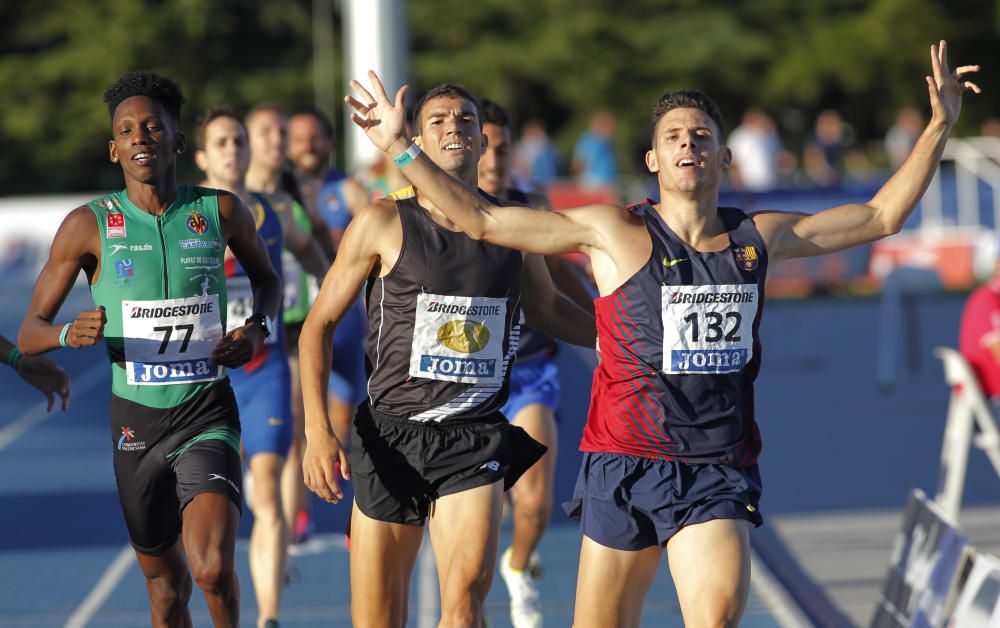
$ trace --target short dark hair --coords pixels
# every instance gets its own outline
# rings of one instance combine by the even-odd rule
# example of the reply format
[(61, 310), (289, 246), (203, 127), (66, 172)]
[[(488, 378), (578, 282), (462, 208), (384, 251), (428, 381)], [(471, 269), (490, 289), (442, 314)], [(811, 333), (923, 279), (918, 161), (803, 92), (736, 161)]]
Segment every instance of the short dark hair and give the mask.
[(684, 89), (667, 93), (660, 97), (652, 109), (651, 122), (652, 120), (651, 134), (655, 134), (656, 126), (660, 119), (669, 111), (680, 108), (692, 108), (701, 110), (709, 116), (716, 124), (721, 137), (724, 132), (719, 106), (707, 95), (697, 90), (688, 90)]
[(305, 108), (296, 109), (289, 117), (289, 118), (301, 115), (309, 115), (316, 119), (328, 139), (334, 139), (334, 132), (333, 127), (328, 117), (323, 112), (318, 109), (310, 107), (303, 107)]
[(415, 127), (414, 132), (419, 134), (421, 129), (421, 118), (422, 110), (427, 102), (435, 98), (444, 97), (459, 98), (467, 100), (476, 108), (479, 125), (481, 130), (483, 122), (477, 101), (473, 95), (465, 88), (462, 85), (446, 83), (433, 88), (424, 94), (414, 107), (413, 122)]
[(210, 123), (219, 118), (232, 118), (239, 124), (245, 128), (242, 118), (240, 117), (235, 108), (227, 104), (221, 104), (210, 108), (205, 111), (198, 121), (195, 132), (196, 149), (203, 150), (206, 148), (205, 139), (205, 135), (207, 127)]
[(479, 104), (479, 110), (481, 114), (483, 124), (493, 124), (505, 128), (510, 128), (510, 119), (506, 110), (498, 103), (489, 99), (483, 98)]
[(160, 103), (173, 118), (176, 123), (180, 123), (181, 107), (185, 100), (180, 87), (176, 82), (166, 77), (150, 72), (135, 72), (125, 74), (106, 89), (104, 96), (104, 101), (108, 108), (109, 114), (113, 121), (116, 109), (124, 100), (136, 96), (144, 96)]

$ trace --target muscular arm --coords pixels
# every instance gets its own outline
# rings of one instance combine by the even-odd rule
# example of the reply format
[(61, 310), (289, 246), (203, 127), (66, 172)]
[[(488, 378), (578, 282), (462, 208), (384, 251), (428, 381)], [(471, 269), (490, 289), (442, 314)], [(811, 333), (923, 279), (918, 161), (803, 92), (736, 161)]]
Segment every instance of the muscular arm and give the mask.
[(959, 116), (963, 89), (969, 89), (978, 93), (979, 87), (963, 78), (967, 74), (978, 71), (979, 66), (961, 66), (953, 74), (948, 67), (946, 42), (942, 41), (939, 46), (931, 46), (931, 63), (933, 75), (926, 77), (932, 112), (931, 119), (909, 156), (889, 180), (868, 203), (843, 205), (810, 216), (777, 212), (756, 214), (754, 220), (764, 238), (771, 258), (777, 260), (828, 253), (875, 240), (899, 231), (925, 191), (938, 165), (948, 137)]
[(533, 327), (552, 337), (581, 346), (594, 348), (596, 342), (596, 326), (594, 316), (582, 309), (558, 290), (553, 283), (544, 260), (537, 255), (525, 255), (522, 277), (522, 306), (525, 312), (526, 321)]
[(332, 357), (332, 337), (337, 325), (355, 301), (359, 292), (385, 253), (381, 249), (387, 232), (399, 229), (399, 220), (392, 203), (378, 203), (363, 210), (349, 225), (341, 242), (339, 253), (322, 284), (320, 291), (303, 325), (299, 340), (300, 373), (305, 414), (306, 452), (302, 463), (306, 485), (320, 497), (336, 503), (343, 495), (333, 465), (339, 461), (345, 477), (349, 478), (349, 464), (338, 439), (333, 432), (328, 419), (327, 387)]
[[(80, 206), (68, 214), (55, 235), (48, 259), (35, 284), (32, 297), (18, 334), (18, 346), (26, 356), (41, 353), (60, 347), (59, 341), (62, 325), (55, 324), (54, 320), (81, 270), (85, 270), (92, 281), (96, 281), (100, 257), (100, 236), (96, 217), (89, 206)], [(94, 344), (102, 338), (103, 323), (107, 321), (101, 309), (83, 311), (74, 322), (66, 338), (68, 345), (75, 348)]]

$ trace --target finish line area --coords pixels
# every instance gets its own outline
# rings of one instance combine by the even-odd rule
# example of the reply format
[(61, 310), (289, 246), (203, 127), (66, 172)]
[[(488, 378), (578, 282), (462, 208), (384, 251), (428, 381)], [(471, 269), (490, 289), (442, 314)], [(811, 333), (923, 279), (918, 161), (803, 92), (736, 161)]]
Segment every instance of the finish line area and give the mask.
[[(919, 299), (919, 365), (902, 365), (892, 391), (875, 387), (879, 322), (878, 299), (771, 301), (762, 328), (764, 362), (757, 390), (757, 417), (763, 434), (764, 528), (750, 532), (757, 551), (765, 538), (785, 548), (786, 558), (758, 550), (749, 602), (741, 626), (770, 626), (814, 623), (788, 604), (789, 593), (781, 579), (791, 561), (819, 583), (820, 591), (853, 623), (864, 626), (872, 616), (909, 491), (918, 487), (933, 496), (949, 395), (932, 347), (954, 346), (964, 294), (945, 294)], [(129, 626), (149, 623), (145, 585), (129, 546), (114, 487), (107, 414), (111, 378), (103, 345), (89, 350), (53, 352), (52, 357), (74, 377), (70, 411), (46, 414), (39, 394), (11, 376), (6, 379), (0, 430), (0, 588), (0, 626)], [(570, 496), (581, 459), (576, 449), (586, 414), (591, 366), (573, 349), (565, 348), (558, 357), (563, 374), (555, 518), (540, 547), (546, 573), (539, 585), (547, 626), (568, 626), (571, 621), (580, 538), (578, 527), (563, 516), (557, 503)], [(293, 556), (293, 581), (284, 592), (281, 621), (288, 626), (349, 626), (348, 556), (342, 534), (348, 508), (313, 502), (318, 535)], [(646, 601), (643, 626), (681, 626), (682, 622), (665, 559)], [(999, 505), (996, 476), (982, 456), (971, 455), (964, 502), (979, 508)], [(419, 560), (411, 591), (409, 626), (435, 625), (436, 581), (422, 573)], [(241, 623), (251, 626), (257, 617), (245, 549), (252, 516), (245, 508), (236, 553), (241, 589)], [(25, 290), (3, 285), (8, 300), (0, 319), (0, 332), (14, 336), (29, 295)], [(497, 573), (486, 606), (491, 627), (509, 626), (507, 593)], [(63, 306), (60, 320), (91, 304), (87, 290), (77, 287)], [(204, 601), (196, 587), (190, 599), (194, 624), (210, 623)], [(501, 551), (510, 543), (510, 521), (504, 523)], [(820, 552), (835, 536), (841, 544), (836, 552)], [(840, 597), (836, 588), (849, 584), (849, 593)], [(835, 562), (849, 555), (854, 565)]]

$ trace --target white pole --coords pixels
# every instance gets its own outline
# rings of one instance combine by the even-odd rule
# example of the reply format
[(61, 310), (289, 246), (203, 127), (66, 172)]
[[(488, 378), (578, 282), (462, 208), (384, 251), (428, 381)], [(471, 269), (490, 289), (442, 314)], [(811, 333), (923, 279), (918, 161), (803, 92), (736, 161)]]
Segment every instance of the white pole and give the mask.
[[(344, 20), (346, 57), (345, 78), (345, 93), (350, 93), (346, 83), (351, 79), (356, 79), (368, 86), (367, 71), (371, 69), (377, 71), (391, 99), (399, 87), (408, 81), (408, 43), (405, 0), (345, 0), (344, 5)], [(380, 153), (350, 120), (350, 112), (345, 108), (344, 126), (347, 145), (347, 167), (351, 170), (368, 165), (380, 158)]]

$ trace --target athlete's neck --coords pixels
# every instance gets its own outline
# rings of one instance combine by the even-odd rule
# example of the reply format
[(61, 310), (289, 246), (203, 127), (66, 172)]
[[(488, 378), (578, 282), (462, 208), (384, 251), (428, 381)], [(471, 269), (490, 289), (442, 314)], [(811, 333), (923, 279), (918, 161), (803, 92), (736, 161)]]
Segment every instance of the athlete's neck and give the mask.
[[(718, 190), (699, 190), (692, 194), (668, 190), (660, 187), (660, 202), (653, 206), (662, 219), (679, 238), (696, 250), (709, 251), (718, 250), (720, 245), (719, 238), (727, 231), (718, 214)], [(723, 248), (729, 244), (723, 244)]]
[(132, 179), (126, 178), (126, 193), (130, 202), (138, 208), (154, 216), (160, 216), (168, 209), (177, 197), (177, 187), (175, 173), (172, 171), (164, 176), (165, 180), (157, 183), (145, 183)]
[(281, 169), (272, 169), (264, 164), (251, 160), (248, 170), (245, 177), (245, 185), (248, 190), (270, 194), (276, 192), (279, 186), (281, 175)]

